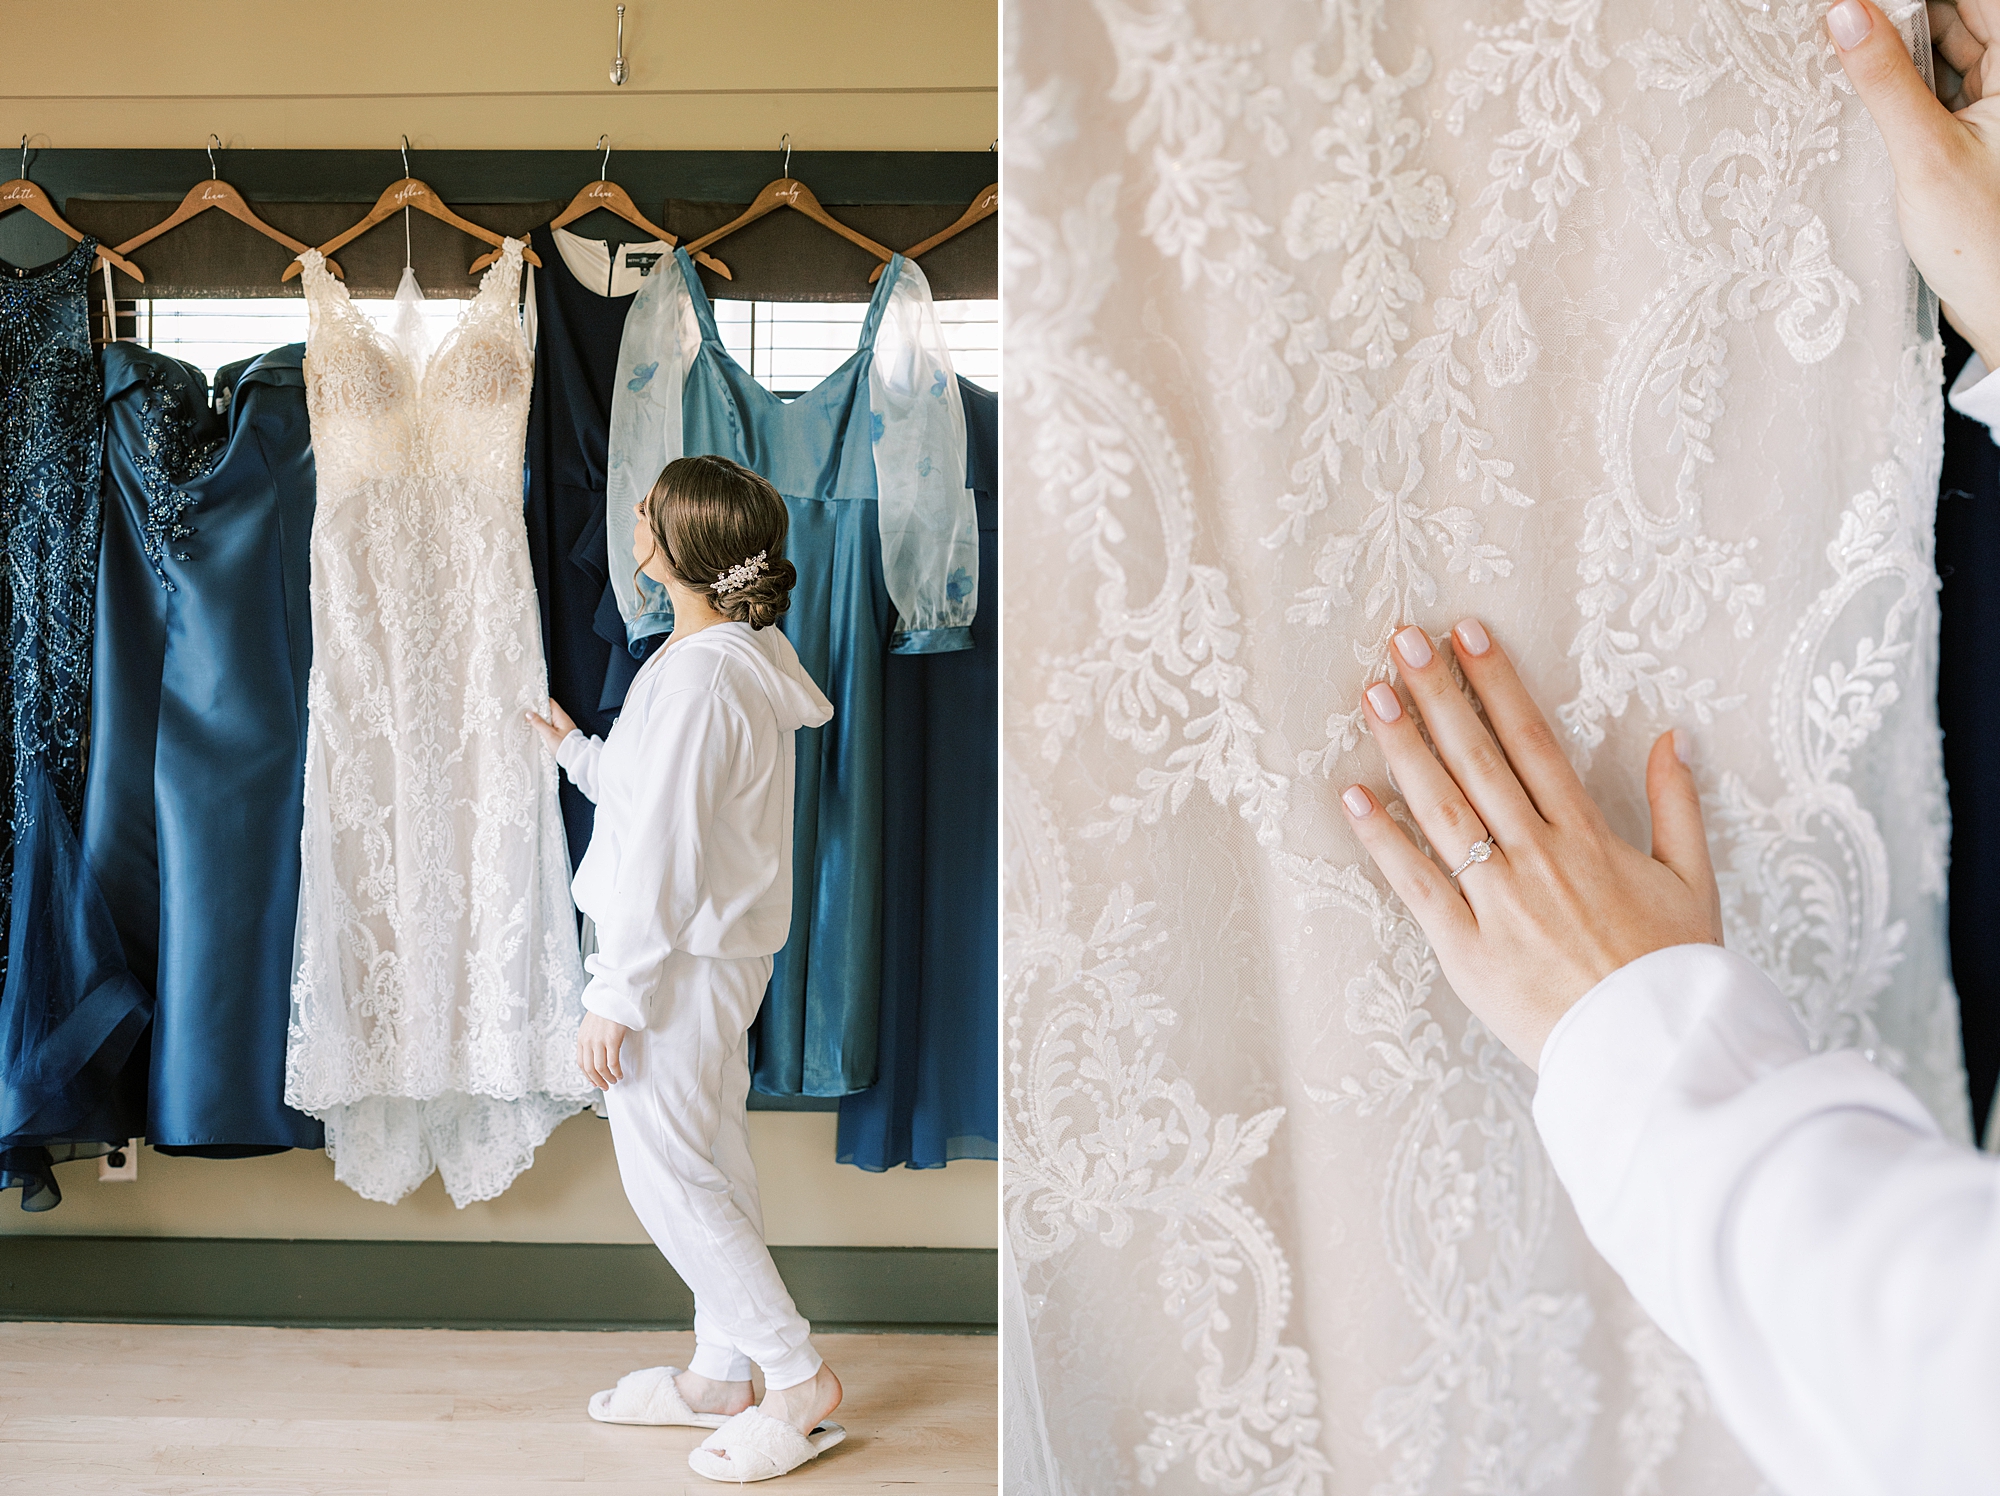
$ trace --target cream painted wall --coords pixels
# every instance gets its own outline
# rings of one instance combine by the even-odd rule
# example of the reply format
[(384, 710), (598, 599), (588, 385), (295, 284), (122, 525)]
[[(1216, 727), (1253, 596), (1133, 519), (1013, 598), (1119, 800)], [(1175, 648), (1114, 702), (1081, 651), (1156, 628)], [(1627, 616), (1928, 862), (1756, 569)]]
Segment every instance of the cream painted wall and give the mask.
[[(16, 1196), (0, 1196), (0, 1234), (274, 1237), (488, 1241), (643, 1242), (647, 1240), (622, 1193), (606, 1123), (586, 1113), (564, 1124), (538, 1154), (534, 1166), (498, 1199), (458, 1210), (435, 1177), (394, 1207), (364, 1200), (336, 1182), (325, 1154), (299, 1151), (261, 1159), (220, 1161), (174, 1158), (142, 1150), (137, 1182), (101, 1183), (96, 1161), (80, 1161), (57, 1169), (65, 1199), (55, 1211), (30, 1216), (15, 1209)], [(963, 1160), (944, 1169), (872, 1174), (833, 1162), (835, 1117), (829, 1113), (752, 1113), (749, 1120), (769, 1239), (774, 1245), (996, 1246), (998, 1165)]]
[[(29, 133), (37, 147), (201, 147), (213, 130), (232, 148), (391, 148), (405, 132), (416, 149), (585, 149), (604, 131), (618, 149), (773, 149), (787, 130), (799, 150), (981, 150), (998, 134), (996, 0), (734, 0), (706, 5), (629, 0), (625, 28), (631, 79), (622, 89), (608, 83), (615, 6), (595, 0), (489, 0), (476, 7), (419, 0), (345, 0), (338, 6), (273, 5), (267, 0), (204, 0), (200, 5), (108, 0), (84, 8), (45, 0), (0, 0), (7, 65), (0, 95), (0, 142)], [(227, 1163), (143, 1155), (137, 1184), (98, 1184), (95, 1162), (63, 1166), (64, 1204), (45, 1216), (22, 1215), (0, 1196), (0, 1233), (177, 1235), (638, 1242), (645, 1239), (623, 1198), (604, 1123), (582, 1116), (561, 1127), (527, 1175), (497, 1201), (456, 1211), (435, 1178), (395, 1208), (368, 1203), (336, 1183), (324, 1155), (300, 1153)], [(875, 1175), (835, 1164), (832, 1114), (753, 1113), (750, 1122), (771, 1240), (778, 1244), (995, 1246), (997, 1165), (980, 1162)]]
[(0, 0), (7, 63), (0, 101), (0, 139), (54, 147), (203, 146), (212, 130), (235, 148), (392, 148), (404, 132), (418, 149), (587, 149), (602, 131), (621, 149), (772, 149), (787, 130), (799, 150), (984, 150), (997, 133), (997, 3), (986, 0), (737, 0), (704, 4), (628, 0), (625, 31), (630, 81), (614, 88), (607, 77), (615, 43), (612, 0), (489, 0), (475, 7), (424, 0), (345, 0), (337, 6), (278, 5), (265, 0), (204, 0), (200, 5), (110, 0), (84, 7), (39, 0)]

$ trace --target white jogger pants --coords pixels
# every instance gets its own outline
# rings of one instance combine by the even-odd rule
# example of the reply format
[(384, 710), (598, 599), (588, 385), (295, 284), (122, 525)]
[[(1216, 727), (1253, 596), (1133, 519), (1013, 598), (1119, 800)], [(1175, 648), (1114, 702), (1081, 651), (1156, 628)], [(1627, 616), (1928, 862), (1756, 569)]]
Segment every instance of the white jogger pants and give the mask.
[(651, 1001), (648, 1027), (628, 1034), (621, 1053), (622, 1079), (604, 1093), (617, 1159), (627, 1197), (649, 1235), (695, 1296), (697, 1349), (688, 1369), (713, 1380), (747, 1381), (753, 1361), (764, 1373), (767, 1388), (779, 1389), (811, 1380), (822, 1362), (763, 1241), (763, 1223), (746, 1122), (748, 1032), (772, 972), (772, 957), (725, 960), (670, 954)]

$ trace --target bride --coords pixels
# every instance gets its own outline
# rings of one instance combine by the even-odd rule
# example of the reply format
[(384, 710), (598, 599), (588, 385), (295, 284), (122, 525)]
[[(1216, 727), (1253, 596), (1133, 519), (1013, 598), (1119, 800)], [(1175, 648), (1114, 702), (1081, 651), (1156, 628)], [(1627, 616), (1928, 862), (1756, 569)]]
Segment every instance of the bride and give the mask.
[[(785, 1474), (843, 1440), (844, 1430), (824, 1421), (841, 1402), (840, 1381), (822, 1360), (767, 1251), (746, 1123), (748, 1036), (791, 922), (795, 731), (828, 722), (833, 710), (777, 626), (797, 574), (783, 555), (789, 519), (783, 499), (762, 476), (718, 456), (671, 461), (636, 510), (633, 553), (643, 573), (664, 585), (673, 604), (674, 632), (638, 673), (608, 738), (586, 738), (557, 704), (548, 718), (527, 714), (573, 782), (599, 806), (592, 841), (574, 880), (574, 898), (598, 930), (577, 1044), (579, 1067), (604, 1092), (620, 1173), (636, 1215), (695, 1297), (696, 1350), (689, 1367), (637, 1370), (591, 1400), (590, 1416), (609, 1423), (686, 1425), (716, 1430), (689, 1458), (694, 1471), (717, 1481), (757, 1481)], [(765, 1398), (752, 1405), (752, 1363), (764, 1371)]]

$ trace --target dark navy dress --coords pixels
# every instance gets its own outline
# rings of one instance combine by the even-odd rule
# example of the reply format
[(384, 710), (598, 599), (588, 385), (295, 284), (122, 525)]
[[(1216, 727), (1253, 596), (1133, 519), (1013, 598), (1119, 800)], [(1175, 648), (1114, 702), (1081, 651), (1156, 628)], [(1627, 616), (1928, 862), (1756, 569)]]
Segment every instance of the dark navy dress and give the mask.
[(883, 945), (877, 1079), (872, 1088), (840, 1100), (837, 1158), (868, 1170), (939, 1167), (956, 1158), (997, 1158), (998, 880), (997, 398), (960, 379), (968, 448), (967, 486), (974, 491), (979, 527), (979, 610), (971, 625), (972, 649), (936, 654), (890, 654), (885, 663), (883, 699)]
[(88, 331), (89, 271), (96, 244), (87, 238), (54, 263), (30, 271), (0, 264), (0, 534), (8, 554), (0, 575), (0, 606), (7, 618), (7, 666), (0, 684), (0, 764), (8, 789), (7, 813), (0, 821), (0, 917), (6, 924), (0, 992), (0, 1188), (21, 1187), (23, 1208), (48, 1209), (61, 1199), (50, 1168), (55, 1161), (99, 1153), (141, 1130), (140, 1096), (131, 1081), (135, 1051), (147, 1022), (145, 995), (126, 973), (107, 909), (88, 879), (74, 835), (83, 800), (91, 669), (91, 633), (99, 539), (100, 383)]
[[(623, 326), (636, 292), (615, 296), (584, 286), (570, 270), (551, 229), (533, 229), (529, 240), (542, 262), (534, 281), (536, 321), (535, 375), (528, 422), (525, 518), (551, 696), (567, 710), (583, 733), (601, 738), (608, 732), (637, 662), (627, 664), (614, 700), (604, 699), (614, 640), (625, 642), (612, 602), (612, 634), (599, 632), (599, 609), (607, 594), (606, 477), (608, 429)], [(564, 776), (559, 797), (573, 870), (588, 848), (595, 807)]]
[[(1987, 427), (1947, 406), (1936, 530), (1936, 565), (1940, 580), (1939, 713), (1951, 819), (1948, 914), (1949, 942), (1976, 1138), (1986, 1134), (2000, 1072), (2000, 919), (2000, 868), (1988, 854), (2000, 832), (2000, 784), (1992, 770), (2000, 755), (2000, 704), (1992, 685), (1992, 641), (2000, 631), (2000, 477), (2000, 451)], [(1970, 346), (1946, 325), (1944, 381), (1948, 390), (1972, 354)]]
[(107, 519), (100, 591), (94, 726), (84, 844), (135, 976), (154, 996), (144, 1135), (161, 1151), (235, 1158), (324, 1143), (319, 1122), (283, 1104), (291, 958), (298, 893), (306, 682), (312, 653), (308, 588), (314, 478), (300, 344), (224, 369), (216, 382), (229, 407), (226, 421), (209, 414), (202, 374), (134, 344), (105, 350)]

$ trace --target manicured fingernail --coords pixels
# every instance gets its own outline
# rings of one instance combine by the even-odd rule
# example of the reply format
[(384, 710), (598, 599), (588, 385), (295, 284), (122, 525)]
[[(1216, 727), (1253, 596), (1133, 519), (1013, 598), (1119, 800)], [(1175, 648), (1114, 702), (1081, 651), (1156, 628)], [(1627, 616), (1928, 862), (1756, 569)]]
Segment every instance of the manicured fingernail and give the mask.
[(1465, 652), (1479, 657), (1489, 650), (1491, 641), (1485, 629), (1477, 619), (1465, 619), (1455, 626), (1454, 635)]
[(1385, 722), (1394, 722), (1402, 716), (1400, 701), (1394, 689), (1385, 683), (1377, 683), (1369, 688), (1366, 694), (1379, 719)]
[(1851, 50), (1865, 39), (1871, 28), (1872, 22), (1867, 10), (1858, 0), (1842, 0), (1841, 4), (1834, 6), (1827, 15), (1827, 25), (1835, 43), (1842, 51)]
[(1682, 765), (1691, 765), (1694, 748), (1692, 737), (1685, 729), (1677, 727), (1672, 732), (1674, 753)]
[(1349, 813), (1358, 820), (1371, 814), (1373, 807), (1372, 802), (1366, 791), (1357, 784), (1344, 791), (1341, 798)]
[(1410, 668), (1422, 668), (1428, 665), (1433, 657), (1433, 650), (1427, 636), (1421, 628), (1409, 627), (1398, 632), (1395, 636), (1396, 649)]

